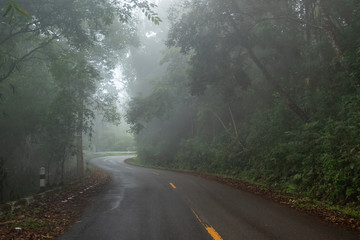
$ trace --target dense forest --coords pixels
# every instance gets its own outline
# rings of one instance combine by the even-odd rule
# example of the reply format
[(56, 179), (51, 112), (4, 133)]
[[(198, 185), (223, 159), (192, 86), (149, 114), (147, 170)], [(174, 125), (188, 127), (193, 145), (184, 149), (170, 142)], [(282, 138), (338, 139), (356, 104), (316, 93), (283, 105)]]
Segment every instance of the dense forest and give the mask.
[[(116, 129), (108, 123), (118, 124), (122, 113), (135, 137), (138, 160), (146, 165), (216, 174), (262, 184), (294, 194), (340, 205), (358, 205), (360, 197), (360, 4), (358, 0), (162, 0), (156, 1), (58, 0), (0, 0), (1, 13), (0, 38), (0, 201), (11, 200), (38, 190), (39, 167), (46, 166), (49, 184), (58, 184), (73, 176), (83, 176), (86, 166), (82, 150), (133, 150), (132, 138), (122, 129)], [(119, 111), (126, 102), (116, 77), (129, 96), (125, 114)]]
[[(125, 58), (127, 48), (138, 45), (134, 16), (134, 11), (142, 11), (154, 25), (161, 21), (153, 10), (154, 4), (136, 0), (115, 2), (111, 1), (85, 0), (78, 1), (68, 0), (37, 0), (33, 1), (19, 0), (1, 0), (0, 45), (0, 201), (10, 200), (39, 191), (39, 167), (46, 167), (48, 185), (55, 185), (84, 174), (86, 165), (84, 162), (83, 149), (96, 139), (98, 146), (107, 145), (106, 150), (123, 147), (127, 144), (133, 145), (131, 137), (119, 142), (115, 136), (110, 146), (104, 143), (103, 137), (111, 128), (103, 122), (119, 123), (120, 117), (118, 101), (119, 94), (114, 81), (114, 71), (121, 59)], [(93, 136), (95, 129), (106, 129), (99, 135)]]
[[(153, 26), (146, 29), (147, 35), (140, 50), (134, 50), (126, 60), (131, 67), (125, 68), (124, 73), (129, 80), (129, 93), (132, 98), (129, 102), (126, 118), (136, 136), (138, 159), (142, 164), (217, 174), (263, 184), (295, 194), (335, 204), (358, 204), (360, 199), (360, 4), (357, 0), (194, 0), (190, 1), (175, 1), (169, 9), (167, 19), (155, 31)], [(162, 49), (161, 55), (154, 53), (155, 49)]]

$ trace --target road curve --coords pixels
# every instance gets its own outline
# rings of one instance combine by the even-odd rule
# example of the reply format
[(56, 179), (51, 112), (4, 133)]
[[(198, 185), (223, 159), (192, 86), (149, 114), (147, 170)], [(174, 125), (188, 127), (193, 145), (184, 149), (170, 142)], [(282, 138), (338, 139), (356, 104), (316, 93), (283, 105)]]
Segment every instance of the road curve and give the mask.
[(128, 156), (111, 156), (93, 159), (92, 163), (108, 172), (112, 178), (111, 182), (98, 197), (94, 198), (93, 202), (73, 228), (59, 239), (64, 240), (82, 239), (87, 240), (209, 240), (333, 240), (351, 240), (360, 239), (357, 234), (326, 224), (306, 215), (258, 196), (247, 193), (216, 182), (185, 174), (144, 168), (127, 165), (124, 161)]

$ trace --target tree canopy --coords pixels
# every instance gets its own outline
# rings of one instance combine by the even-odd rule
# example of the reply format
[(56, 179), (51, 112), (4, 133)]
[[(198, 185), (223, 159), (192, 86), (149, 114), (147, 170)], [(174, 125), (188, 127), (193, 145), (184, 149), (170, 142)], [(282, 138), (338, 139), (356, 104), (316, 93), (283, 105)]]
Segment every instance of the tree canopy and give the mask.
[(119, 123), (120, 115), (117, 108), (118, 100), (118, 92), (113, 80), (112, 72), (126, 54), (126, 48), (137, 45), (138, 40), (133, 16), (136, 9), (140, 10), (154, 24), (158, 24), (162, 21), (154, 10), (155, 4), (139, 0), (118, 1), (86, 0), (82, 1), (64, 0), (38, 0), (34, 1), (12, 0), (1, 0), (0, 5), (2, 11), (0, 26), (0, 147), (1, 169), (6, 169), (0, 180), (0, 190), (1, 200), (15, 199), (20, 196), (38, 191), (38, 173), (40, 166), (46, 167), (49, 184), (61, 184), (73, 173), (77, 163), (77, 175), (82, 176), (84, 172), (83, 149), (83, 136), (92, 136), (95, 116), (102, 115), (102, 120)]
[(148, 96), (135, 96), (129, 105), (128, 120), (137, 134), (139, 157), (144, 163), (225, 175), (263, 183), (297, 194), (340, 204), (359, 202), (360, 197), (359, 182), (360, 162), (358, 156), (359, 147), (358, 122), (359, 69), (358, 64), (360, 44), (359, 40), (360, 6), (356, 1), (266, 0), (193, 0), (183, 1), (171, 10), (169, 16), (171, 23), (164, 58), (167, 68), (166, 73), (161, 75)]

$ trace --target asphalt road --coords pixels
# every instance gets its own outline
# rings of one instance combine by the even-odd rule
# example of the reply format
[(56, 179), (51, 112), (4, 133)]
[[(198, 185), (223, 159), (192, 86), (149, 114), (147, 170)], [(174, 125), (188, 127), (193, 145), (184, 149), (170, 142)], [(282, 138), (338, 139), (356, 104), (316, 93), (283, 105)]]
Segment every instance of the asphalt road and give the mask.
[(327, 224), (301, 213), (258, 196), (247, 193), (216, 182), (185, 174), (149, 169), (127, 165), (124, 161), (128, 156), (99, 157), (91, 162), (109, 172), (112, 178), (111, 182), (99, 197), (95, 198), (78, 223), (60, 239), (65, 240), (81, 239), (88, 240), (173, 240), (177, 239), (190, 240), (271, 240), (345, 240), (360, 239), (358, 235)]

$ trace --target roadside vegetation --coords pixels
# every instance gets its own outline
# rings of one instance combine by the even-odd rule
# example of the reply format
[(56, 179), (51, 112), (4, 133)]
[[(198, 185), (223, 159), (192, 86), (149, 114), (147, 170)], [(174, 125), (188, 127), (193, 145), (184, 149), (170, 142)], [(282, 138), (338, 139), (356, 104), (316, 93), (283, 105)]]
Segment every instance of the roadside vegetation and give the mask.
[[(132, 125), (131, 129), (136, 136), (138, 161), (147, 166), (160, 166), (165, 168), (186, 170), (237, 179), (260, 185), (332, 208), (342, 209), (358, 219), (360, 208), (360, 71), (359, 65), (360, 53), (360, 5), (354, 0), (309, 1), (305, 0), (277, 1), (230, 0), (226, 1), (207, 0), (179, 1), (169, 12), (169, 33), (164, 37), (161, 33), (148, 39), (144, 38), (144, 47), (140, 53), (144, 62), (148, 58), (149, 69), (133, 66), (138, 73), (127, 112), (127, 121)], [(163, 51), (157, 68), (153, 67), (155, 46)], [(166, 46), (152, 44), (160, 39), (166, 42)], [(140, 86), (150, 86), (139, 94)], [(154, 77), (154, 69), (159, 71)]]
[(29, 205), (25, 201), (12, 211), (8, 208), (8, 204), (0, 205), (0, 239), (14, 240), (23, 239), (54, 239), (61, 235), (73, 225), (78, 219), (89, 202), (89, 199), (103, 190), (109, 180), (109, 176), (104, 171), (94, 168), (91, 171), (86, 173), (82, 181), (73, 182), (72, 184), (38, 195), (33, 196), (35, 201)]
[[(20, 0), (0, 0), (1, 15), (0, 36), (0, 203), (15, 199), (39, 191), (39, 167), (47, 167), (47, 183), (52, 186), (60, 185), (69, 180), (83, 177), (86, 169), (83, 147), (90, 151), (136, 151), (138, 161), (141, 165), (184, 170), (241, 182), (282, 195), (301, 199), (297, 206), (311, 210), (316, 208), (337, 209), (359, 219), (360, 197), (360, 3), (356, 0), (158, 0), (159, 7), (149, 1), (47, 0), (30, 1)], [(118, 84), (126, 89), (129, 97), (125, 117), (136, 142), (129, 133), (104, 123), (120, 123)], [(24, 224), (42, 228), (44, 223), (39, 221), (37, 225), (25, 217)], [(133, 11), (137, 9), (143, 13), (135, 20)], [(309, 201), (316, 205), (305, 205)]]
[(133, 156), (137, 154), (134, 152), (98, 152), (100, 153), (94, 152), (88, 152), (90, 153), (85, 152), (84, 156), (86, 160), (87, 161), (91, 160), (91, 159), (99, 157), (114, 156)]
[[(108, 150), (126, 150), (134, 145), (130, 134), (114, 137), (111, 146), (101, 138), (110, 134), (99, 134), (107, 126), (105, 122), (119, 124), (120, 119), (119, 106), (119, 93), (114, 80), (114, 71), (126, 54), (128, 47), (138, 45), (135, 22), (133, 16), (136, 9), (140, 10), (149, 17), (150, 22), (158, 24), (160, 20), (153, 10), (155, 5), (147, 2), (132, 0), (123, 2), (88, 0), (75, 1), (63, 0), (41, 0), (37, 1), (9, 0), (0, 0), (0, 172), (0, 202), (13, 200), (39, 191), (39, 168), (45, 166), (47, 187), (53, 187), (83, 176), (86, 167), (83, 154), (83, 148), (101, 150), (106, 144)], [(97, 147), (92, 141), (97, 137)]]
[(228, 185), (234, 188), (255, 194), (267, 198), (271, 200), (314, 216), (326, 222), (344, 227), (350, 230), (356, 231), (360, 231), (360, 210), (357, 204), (347, 206), (335, 204), (329, 204), (325, 202), (305, 197), (300, 194), (294, 194), (277, 188), (271, 187), (261, 182), (255, 182), (247, 180), (243, 178), (235, 178), (227, 175), (219, 174), (211, 174), (192, 170), (177, 168), (171, 168), (152, 164), (146, 161), (142, 161), (138, 158), (129, 158), (125, 162), (135, 166), (179, 172), (195, 176), (204, 178), (224, 184)]

